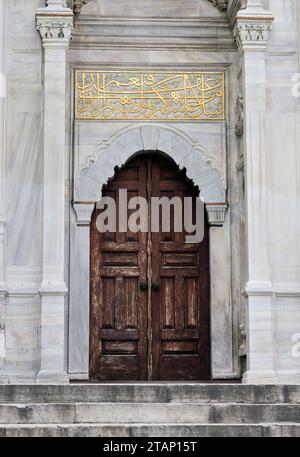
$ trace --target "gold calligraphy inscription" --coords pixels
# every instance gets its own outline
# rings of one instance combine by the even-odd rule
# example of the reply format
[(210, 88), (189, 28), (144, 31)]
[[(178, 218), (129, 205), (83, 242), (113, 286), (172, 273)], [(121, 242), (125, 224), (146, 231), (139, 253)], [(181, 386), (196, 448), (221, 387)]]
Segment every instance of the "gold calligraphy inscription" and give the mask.
[(96, 71), (76, 70), (75, 79), (76, 90), (75, 95), (75, 113), (76, 119), (96, 120), (196, 120), (224, 120), (224, 72), (184, 72), (180, 73), (164, 72), (110, 71)]

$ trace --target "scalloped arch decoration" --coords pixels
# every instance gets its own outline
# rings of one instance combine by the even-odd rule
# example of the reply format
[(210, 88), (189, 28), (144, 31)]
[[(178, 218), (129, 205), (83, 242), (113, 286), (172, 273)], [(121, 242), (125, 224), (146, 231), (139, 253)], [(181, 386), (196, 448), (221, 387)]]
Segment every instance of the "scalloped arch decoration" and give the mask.
[(185, 168), (187, 177), (200, 188), (200, 194), (205, 203), (226, 203), (226, 188), (224, 180), (221, 175), (207, 155), (202, 147), (194, 143), (184, 134), (179, 130), (159, 125), (144, 125), (123, 130), (99, 147), (94, 157), (89, 157), (86, 162), (78, 172), (74, 182), (74, 202), (97, 202), (101, 197), (103, 185), (114, 175), (116, 167), (121, 167), (133, 156), (137, 153), (145, 151), (159, 151), (167, 155), (175, 161), (181, 170)]

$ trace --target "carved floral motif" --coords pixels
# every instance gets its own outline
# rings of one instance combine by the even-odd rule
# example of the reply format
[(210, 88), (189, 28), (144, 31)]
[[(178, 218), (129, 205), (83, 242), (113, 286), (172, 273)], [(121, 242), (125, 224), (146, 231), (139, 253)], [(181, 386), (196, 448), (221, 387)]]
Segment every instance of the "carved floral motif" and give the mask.
[(47, 39), (56, 38), (54, 39), (64, 38), (69, 40), (71, 38), (73, 30), (72, 24), (68, 22), (51, 22), (37, 21), (37, 30), (40, 32), (42, 39)]
[(75, 14), (77, 15), (81, 13), (81, 10), (83, 6), (87, 4), (89, 0), (71, 0), (68, 2), (71, 9), (73, 9), (74, 13)]
[(73, 31), (73, 16), (68, 16), (54, 17), (42, 15), (36, 15), (36, 27), (40, 34), (44, 44), (47, 42), (52, 41), (68, 43), (72, 37)]
[(249, 22), (248, 23), (242, 22), (238, 22), (235, 26), (233, 32), (233, 36), (235, 40), (239, 47), (248, 44), (254, 44), (259, 45), (267, 43), (270, 31), (272, 27), (272, 22), (265, 23), (261, 23), (257, 22), (253, 23)]
[(238, 137), (242, 136), (244, 131), (244, 116), (243, 109), (244, 103), (243, 96), (239, 95), (236, 102), (235, 111), (235, 132)]
[(228, 4), (228, 0), (209, 0), (211, 4), (212, 3), (215, 6), (220, 10), (223, 11), (227, 10)]

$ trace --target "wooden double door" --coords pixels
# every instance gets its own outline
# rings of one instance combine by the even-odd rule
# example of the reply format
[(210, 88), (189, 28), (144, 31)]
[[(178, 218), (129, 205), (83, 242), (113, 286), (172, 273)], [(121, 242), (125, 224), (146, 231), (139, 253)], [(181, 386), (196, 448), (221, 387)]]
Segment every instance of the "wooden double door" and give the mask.
[[(210, 378), (209, 285), (208, 229), (205, 221), (205, 236), (200, 244), (186, 244), (184, 231), (179, 233), (174, 231), (174, 215), (171, 210), (170, 232), (165, 232), (161, 229), (156, 233), (137, 233), (116, 231), (101, 233), (97, 230), (96, 224), (100, 210), (94, 210), (91, 226), (91, 307), (90, 330), (90, 381), (149, 380), (206, 380)], [(132, 159), (125, 167), (116, 172), (115, 176), (104, 189), (103, 195), (113, 197), (118, 205), (120, 189), (127, 189), (127, 199), (138, 196), (146, 198), (149, 203), (151, 197), (183, 197), (188, 196), (196, 199), (198, 192), (171, 160), (154, 154), (145, 154)], [(147, 215), (150, 221), (151, 204)]]

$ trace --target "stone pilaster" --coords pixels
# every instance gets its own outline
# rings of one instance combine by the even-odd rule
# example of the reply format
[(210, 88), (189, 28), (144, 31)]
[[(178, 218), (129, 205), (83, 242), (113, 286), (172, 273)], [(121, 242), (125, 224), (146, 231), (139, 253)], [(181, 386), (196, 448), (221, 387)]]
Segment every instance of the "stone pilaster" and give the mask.
[(67, 291), (64, 276), (64, 268), (65, 264), (64, 253), (65, 207), (65, 120), (66, 93), (66, 53), (73, 30), (73, 12), (66, 7), (65, 0), (48, 0), (46, 8), (39, 9), (36, 14), (36, 21), (37, 29), (41, 35), (44, 54), (44, 180), (43, 207), (43, 278), (40, 289), (42, 303), (41, 308), (41, 328), (40, 332), (41, 344), (41, 362), (40, 371), (37, 378), (37, 383), (63, 383), (68, 381), (65, 365), (65, 298)]
[(5, 35), (6, 0), (3, 0), (0, 4), (0, 88), (0, 383), (4, 383), (7, 381), (4, 370), (5, 354), (5, 336), (4, 309), (7, 292), (5, 269), (5, 243), (6, 221), (5, 188), (6, 190), (6, 156), (5, 133), (5, 122), (6, 100), (6, 75), (5, 66), (6, 42)]
[(232, 378), (234, 369), (232, 355), (232, 332), (228, 330), (232, 324), (231, 290), (230, 292), (231, 273), (228, 267), (228, 260), (230, 256), (230, 242), (228, 226), (229, 219), (228, 203), (205, 203), (209, 227), (210, 289), (211, 329), (211, 339), (212, 349), (211, 366), (213, 379), (217, 379)]
[(90, 287), (90, 225), (93, 212), (95, 207), (95, 203), (87, 202), (74, 202), (73, 206), (77, 220), (72, 222), (74, 224), (71, 237), (71, 252), (76, 258), (76, 262), (71, 262), (70, 271), (70, 282), (72, 285), (70, 292), (70, 300), (71, 306), (69, 316), (69, 345), (68, 360), (69, 374), (70, 378), (80, 379), (85, 380), (89, 380), (89, 329)]
[(7, 383), (7, 379), (4, 367), (6, 355), (5, 333), (4, 310), (5, 305), (6, 301), (7, 291), (5, 277), (5, 259), (4, 255), (5, 249), (5, 231), (6, 225), (4, 220), (0, 220), (0, 262), (1, 260), (0, 272), (1, 276), (0, 281), (0, 384)]
[(268, 199), (268, 188), (266, 126), (266, 51), (273, 20), (273, 15), (263, 9), (261, 1), (249, 0), (247, 7), (238, 13), (233, 33), (239, 50), (239, 57), (242, 63), (244, 92), (243, 97), (243, 144), (245, 163), (245, 187), (247, 263), (248, 281), (245, 287), (245, 293), (248, 299), (247, 320), (247, 371), (244, 376), (244, 382), (255, 383), (272, 383), (277, 381), (274, 370), (274, 353), (272, 331), (272, 301), (273, 297), (268, 254), (268, 221), (267, 217)]

